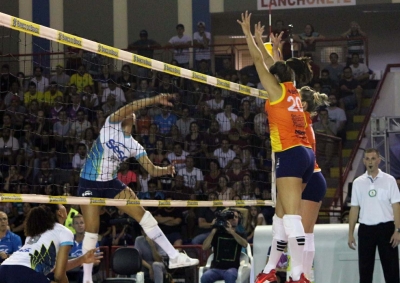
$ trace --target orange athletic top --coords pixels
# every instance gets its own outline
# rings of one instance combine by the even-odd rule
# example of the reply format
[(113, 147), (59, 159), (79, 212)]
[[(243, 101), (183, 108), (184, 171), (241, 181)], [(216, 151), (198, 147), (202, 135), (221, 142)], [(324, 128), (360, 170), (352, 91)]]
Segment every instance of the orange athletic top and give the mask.
[[(306, 128), (306, 134), (308, 141), (309, 141), (314, 152), (315, 154), (316, 152), (316, 141), (314, 132), (312, 126), (312, 121), (311, 116), (309, 112), (304, 112), (305, 117), (307, 125)], [(317, 172), (321, 171), (321, 170), (316, 161), (315, 160), (314, 171), (315, 172)]]
[(280, 99), (271, 103), (268, 99), (265, 104), (265, 111), (267, 111), (270, 130), (270, 134), (272, 149), (275, 152), (285, 151), (286, 150), (298, 146), (303, 146), (311, 148), (311, 146), (306, 135), (306, 122), (300, 96), (292, 81), (279, 84), (282, 86), (282, 93)]

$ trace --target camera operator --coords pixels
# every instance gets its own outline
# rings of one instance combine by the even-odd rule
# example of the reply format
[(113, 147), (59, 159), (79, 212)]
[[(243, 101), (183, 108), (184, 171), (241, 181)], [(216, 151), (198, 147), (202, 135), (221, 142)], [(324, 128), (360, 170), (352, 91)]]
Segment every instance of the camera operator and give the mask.
[(214, 257), (210, 268), (203, 275), (201, 279), (201, 283), (212, 283), (218, 280), (223, 280), (227, 283), (233, 283), (237, 280), (241, 251), (242, 247), (247, 247), (248, 241), (247, 243), (245, 232), (239, 232), (239, 218), (240, 216), (238, 211), (232, 209), (226, 210), (219, 214), (216, 219), (213, 220), (213, 228), (209, 236), (204, 241), (202, 246), (203, 250), (209, 250), (212, 246), (214, 253)]

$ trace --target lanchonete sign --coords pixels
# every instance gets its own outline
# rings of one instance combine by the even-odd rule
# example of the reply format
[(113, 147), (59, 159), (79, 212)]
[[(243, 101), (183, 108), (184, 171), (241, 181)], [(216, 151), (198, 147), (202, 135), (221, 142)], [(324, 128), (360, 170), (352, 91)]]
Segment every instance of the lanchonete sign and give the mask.
[(356, 0), (257, 0), (258, 10), (268, 10), (270, 5), (272, 10), (279, 9), (284, 9), (305, 8), (313, 8), (332, 7), (345, 6), (356, 5)]

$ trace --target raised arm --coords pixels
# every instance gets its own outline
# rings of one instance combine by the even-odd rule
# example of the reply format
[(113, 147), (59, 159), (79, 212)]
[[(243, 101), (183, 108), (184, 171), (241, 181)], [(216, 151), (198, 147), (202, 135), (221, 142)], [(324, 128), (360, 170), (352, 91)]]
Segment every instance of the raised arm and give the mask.
[(267, 44), (271, 44), (272, 48), (272, 54), (269, 54), (266, 48), (262, 39), (262, 35), (264, 31), (265, 26), (261, 26), (261, 22), (258, 22), (255, 27), (255, 41), (263, 56), (265, 65), (269, 68), (277, 61), (282, 60), (281, 55), (279, 49), (281, 46), (283, 31), (278, 35), (276, 37), (272, 32), (270, 36), (271, 38), (271, 42), (269, 43), (264, 43)]
[[(243, 32), (246, 37), (246, 41), (249, 49), (250, 54), (255, 65), (262, 84), (265, 89), (268, 93), (268, 98), (272, 101), (279, 99), (281, 92), (281, 87), (276, 79), (269, 71), (266, 65), (265, 65), (263, 56), (260, 50), (257, 46), (253, 38), (252, 34), (250, 30), (250, 25), (251, 13), (250, 15), (247, 10), (245, 13), (241, 15), (242, 19), (236, 21), (241, 25)], [(267, 53), (270, 58), (271, 56)]]
[(176, 97), (172, 94), (163, 94), (163, 93), (155, 97), (142, 99), (137, 101), (132, 102), (123, 107), (112, 114), (111, 114), (110, 118), (110, 122), (115, 123), (121, 122), (128, 118), (132, 118), (132, 114), (140, 109), (141, 109), (154, 104), (160, 104), (168, 106), (173, 106), (171, 102), (168, 101), (173, 98)]

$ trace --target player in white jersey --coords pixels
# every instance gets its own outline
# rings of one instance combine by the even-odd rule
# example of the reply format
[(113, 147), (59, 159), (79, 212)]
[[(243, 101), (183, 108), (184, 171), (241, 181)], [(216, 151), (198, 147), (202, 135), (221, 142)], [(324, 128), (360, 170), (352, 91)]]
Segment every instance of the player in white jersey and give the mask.
[(71, 231), (61, 224), (57, 223), (53, 213), (46, 206), (40, 206), (31, 209), (26, 219), (25, 233), (27, 237), (24, 246), (4, 261), (0, 267), (0, 283), (48, 283), (51, 281), (46, 277), (54, 268), (54, 282), (68, 282), (66, 274), (68, 256), (70, 249), (73, 244), (73, 235)]
[[(173, 165), (166, 167), (155, 166), (149, 159), (145, 150), (131, 135), (131, 131), (132, 127), (136, 121), (134, 112), (153, 104), (159, 104), (169, 106), (173, 106), (169, 99), (174, 98), (174, 95), (161, 94), (155, 97), (142, 99), (128, 104), (110, 115), (106, 120), (105, 124), (101, 130), (99, 136), (88, 155), (81, 172), (78, 188), (78, 195), (85, 197), (97, 197), (121, 199), (129, 199), (133, 200), (137, 198), (133, 191), (126, 185), (117, 179), (117, 172), (119, 164), (129, 158), (134, 157), (152, 177), (175, 174), (175, 169)], [(178, 252), (170, 243), (158, 226), (157, 222), (151, 214), (142, 207), (138, 206), (123, 206), (119, 208), (132, 217), (141, 225), (146, 234), (160, 246), (169, 255), (169, 269), (187, 266), (197, 265), (199, 260), (189, 258), (186, 254)], [(98, 239), (98, 233), (100, 222), (100, 206), (91, 206), (87, 205), (81, 207), (82, 212), (86, 225), (86, 230), (82, 247), (84, 253), (94, 248)], [(93, 264), (84, 264), (84, 283), (93, 282), (91, 277)]]

